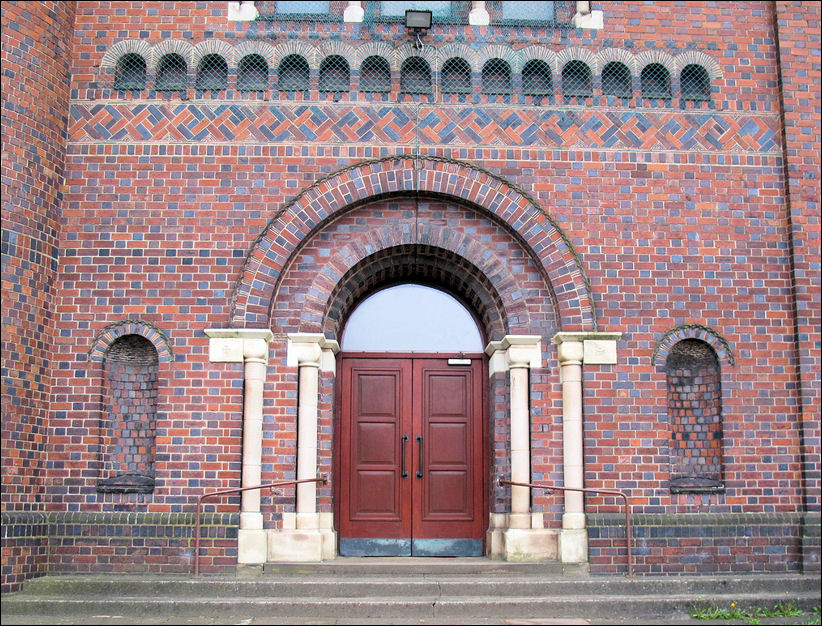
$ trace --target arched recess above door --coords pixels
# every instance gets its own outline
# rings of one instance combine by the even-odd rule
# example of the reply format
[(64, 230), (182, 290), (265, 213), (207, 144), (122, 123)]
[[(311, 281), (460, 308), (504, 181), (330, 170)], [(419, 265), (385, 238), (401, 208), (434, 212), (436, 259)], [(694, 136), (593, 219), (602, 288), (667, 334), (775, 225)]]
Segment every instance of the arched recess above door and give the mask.
[(253, 244), (235, 288), (231, 304), (230, 323), (232, 327), (269, 327), (269, 309), (282, 271), (297, 248), (311, 233), (334, 214), (379, 198), (424, 194), (453, 200), (484, 210), (518, 237), (541, 266), (556, 298), (557, 317), (562, 330), (596, 330), (596, 317), (591, 288), (582, 264), (570, 241), (546, 211), (524, 192), (493, 173), (465, 162), (431, 156), (398, 155), (354, 164), (327, 176), (302, 191), (299, 195), (279, 209)]
[(484, 350), (485, 345), (471, 313), (456, 299), (443, 291), (415, 283), (405, 283), (383, 289), (369, 295), (356, 307), (348, 318), (340, 342), (342, 351), (443, 352), (478, 353)]
[[(474, 265), (471, 261), (448, 250), (432, 246), (408, 245), (390, 246), (358, 259), (344, 274), (337, 276), (321, 273), (310, 289), (317, 299), (305, 301), (306, 319), (316, 319), (318, 326), (307, 324), (300, 330), (304, 332), (322, 332), (326, 337), (335, 339), (340, 336), (343, 323), (364, 297), (384, 287), (409, 282), (421, 283), (444, 291), (455, 297), (476, 316), (486, 340), (496, 340), (511, 332), (530, 329), (529, 316), (523, 301), (515, 298), (516, 281), (502, 264), (496, 264), (496, 272)], [(339, 256), (356, 257), (354, 250), (341, 250)], [(310, 314), (316, 308), (316, 317)]]

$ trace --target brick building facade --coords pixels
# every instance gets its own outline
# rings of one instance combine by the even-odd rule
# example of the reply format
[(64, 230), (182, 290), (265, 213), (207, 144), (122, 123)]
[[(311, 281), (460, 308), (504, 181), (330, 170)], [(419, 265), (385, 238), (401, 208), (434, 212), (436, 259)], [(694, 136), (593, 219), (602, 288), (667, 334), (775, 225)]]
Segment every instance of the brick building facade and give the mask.
[(342, 334), (351, 312), (370, 295), (391, 285), (419, 282), (455, 296), (475, 318), (485, 352), (471, 356), (481, 370), (469, 475), (479, 513), (470, 538), (494, 558), (554, 559), (588, 564), (593, 574), (625, 571), (625, 542), (619, 498), (609, 494), (552, 494), (499, 483), (497, 478), (627, 492), (634, 517), (636, 572), (649, 573), (808, 571), (820, 568), (820, 8), (815, 2), (534, 3), (553, 12), (538, 20), (508, 15), (506, 2), (442, 2), (419, 41), (378, 2), (329, 2), (324, 15), (295, 15), (273, 2), (6, 2), (2, 6), (3, 121), (2, 590), (14, 590), (28, 577), (60, 572), (191, 571), (196, 499), (206, 492), (323, 475), (328, 481), (210, 500), (203, 516), (202, 568), (219, 573), (278, 559), (333, 559), (345, 539), (345, 500), (357, 475), (343, 441), (355, 436), (353, 368)]

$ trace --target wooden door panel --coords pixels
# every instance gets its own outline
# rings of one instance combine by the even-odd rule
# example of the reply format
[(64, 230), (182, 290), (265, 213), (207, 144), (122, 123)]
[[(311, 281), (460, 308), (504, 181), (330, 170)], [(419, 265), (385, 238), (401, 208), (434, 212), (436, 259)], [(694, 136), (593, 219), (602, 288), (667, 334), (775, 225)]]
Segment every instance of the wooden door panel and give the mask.
[(376, 520), (381, 521), (399, 521), (402, 513), (399, 500), (399, 490), (395, 489), (396, 473), (392, 471), (359, 470), (353, 480), (352, 489), (352, 504), (351, 521), (358, 521)]
[(342, 360), (341, 377), (343, 392), (341, 431), (341, 470), (344, 477), (340, 488), (341, 504), (340, 527), (341, 537), (394, 538), (410, 537), (411, 527), (411, 481), (401, 476), (402, 436), (411, 430), (411, 364), (400, 360), (366, 359)]
[(445, 422), (436, 423), (431, 420), (427, 428), (428, 456), (427, 462), (430, 470), (456, 466), (464, 469), (469, 461), (468, 454), (471, 445), (469, 428), (469, 424), (462, 422), (457, 423)]
[[(415, 389), (414, 422), (415, 432), (422, 432), (421, 478), (415, 472), (413, 535), (415, 539), (456, 538), (482, 539), (481, 491), (482, 454), (481, 403), (481, 361), (474, 361), (471, 366), (450, 366), (442, 359), (420, 359), (414, 361)], [(415, 463), (420, 464), (420, 455), (416, 454)]]
[(342, 358), (340, 378), (341, 391), (340, 456), (340, 550), (345, 555), (398, 555), (411, 553), (428, 556), (445, 555), (477, 555), (483, 553), (483, 460), (482, 359), (472, 359), (471, 365), (450, 366), (443, 358)]
[(473, 515), (470, 485), (468, 479), (468, 472), (443, 470), (437, 471), (432, 470), (429, 474), (427, 484), (427, 495), (428, 501), (426, 505), (428, 520), (435, 520), (439, 517), (444, 520), (471, 519)]
[(370, 466), (368, 467), (378, 466), (388, 469), (397, 466), (397, 457), (396, 442), (401, 436), (398, 432), (398, 425), (393, 422), (375, 422), (362, 419), (356, 424), (355, 441), (355, 463), (357, 467)]

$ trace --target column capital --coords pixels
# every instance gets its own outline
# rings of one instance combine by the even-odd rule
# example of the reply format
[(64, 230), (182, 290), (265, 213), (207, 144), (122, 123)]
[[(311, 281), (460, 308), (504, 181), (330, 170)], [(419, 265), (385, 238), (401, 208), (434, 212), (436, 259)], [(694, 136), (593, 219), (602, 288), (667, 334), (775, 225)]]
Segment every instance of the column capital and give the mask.
[(258, 17), (259, 13), (255, 6), (253, 1), (241, 1), (237, 2), (228, 2), (228, 21), (253, 21)]
[(251, 328), (210, 328), (203, 331), (210, 338), (209, 347), (209, 361), (214, 362), (240, 362), (250, 359), (267, 362), (268, 354), (268, 343), (273, 339), (274, 335), (270, 329)]
[(363, 21), (364, 15), (364, 11), (361, 1), (349, 1), (344, 11), (344, 22), (349, 23), (358, 23)]
[(292, 367), (296, 366), (319, 367), (323, 364), (323, 351), (329, 351), (335, 356), (340, 350), (338, 342), (327, 338), (321, 333), (293, 333), (288, 335), (287, 365)]
[(488, 26), (490, 23), (490, 17), (485, 5), (485, 1), (476, 1), (472, 1), (472, 8), (469, 14), (469, 24), (473, 26)]
[(577, 332), (558, 332), (552, 339), (552, 343), (558, 346), (558, 352), (560, 363), (583, 362), (587, 364), (616, 364), (616, 341), (622, 337), (622, 332), (598, 332), (581, 331)]
[(526, 368), (540, 368), (542, 363), (541, 352), (541, 335), (506, 335), (502, 340), (489, 342), (485, 351), (491, 358), (491, 368), (492, 372), (521, 367)]

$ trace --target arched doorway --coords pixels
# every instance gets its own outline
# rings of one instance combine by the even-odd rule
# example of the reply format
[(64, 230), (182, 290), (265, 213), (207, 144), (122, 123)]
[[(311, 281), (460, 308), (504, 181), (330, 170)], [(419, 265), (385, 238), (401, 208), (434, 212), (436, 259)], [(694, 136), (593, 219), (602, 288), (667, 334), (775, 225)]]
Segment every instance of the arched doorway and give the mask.
[(470, 312), (453, 297), (440, 290), (409, 282), (372, 293), (350, 314), (341, 340), (338, 502), (339, 552), (344, 556), (483, 556), (484, 519), (486, 486), (485, 447), (484, 359), (482, 334)]
[[(273, 217), (250, 251), (231, 301), (231, 330), (215, 330), (212, 338), (234, 336), (250, 346), (262, 328), (271, 348), (268, 375), (284, 384), (275, 386), (262, 434), (272, 443), (260, 451), (259, 438), (244, 457), (244, 480), (257, 479), (260, 452), (272, 461), (261, 477), (275, 480), (288, 475), (296, 451), (297, 479), (313, 480), (316, 475), (332, 477), (324, 486), (298, 485), (295, 503), (284, 501), (265, 508), (251, 502), (241, 519), (240, 539), (258, 542), (260, 512), (280, 516), (266, 532), (269, 560), (314, 560), (336, 557), (339, 543), (340, 433), (342, 359), (338, 342), (353, 309), (370, 293), (405, 282), (420, 281), (455, 295), (475, 313), (485, 344), (482, 404), (487, 403), (484, 511), (487, 553), (505, 559), (543, 559), (557, 556), (556, 532), (549, 525), (565, 524), (566, 511), (534, 512), (526, 488), (501, 486), (492, 477), (507, 475), (520, 482), (529, 480), (532, 466), (545, 471), (563, 465), (564, 441), (552, 426), (559, 384), (552, 373), (550, 338), (570, 342), (581, 351), (583, 334), (587, 339), (596, 323), (588, 280), (571, 243), (548, 214), (501, 179), (463, 163), (401, 155), (347, 167), (304, 190)], [(250, 394), (245, 422), (254, 435), (261, 393)], [(559, 350), (560, 366), (579, 367), (578, 351)], [(563, 433), (568, 423), (581, 432), (580, 420), (566, 419), (563, 403)], [(243, 353), (248, 370), (261, 359)], [(248, 550), (247, 563), (259, 555)]]

